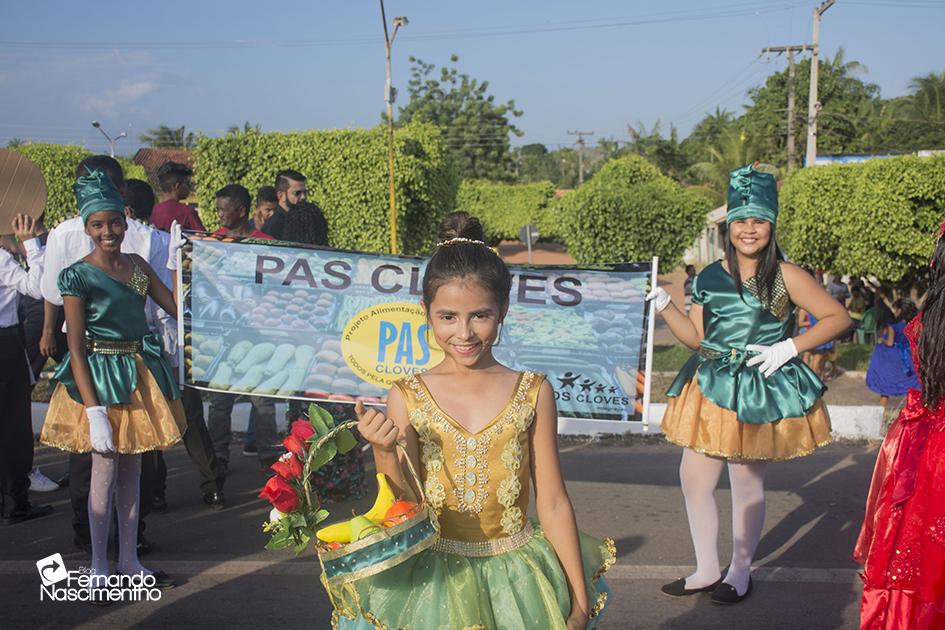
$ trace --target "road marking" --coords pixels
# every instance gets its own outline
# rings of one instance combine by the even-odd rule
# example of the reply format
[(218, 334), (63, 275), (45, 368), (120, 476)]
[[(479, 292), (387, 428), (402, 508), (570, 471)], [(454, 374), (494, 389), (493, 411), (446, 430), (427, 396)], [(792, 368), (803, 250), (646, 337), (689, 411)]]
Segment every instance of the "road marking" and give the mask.
[[(172, 575), (190, 576), (283, 575), (292, 576), (299, 575), (316, 576), (320, 569), (314, 558), (300, 560), (243, 560), (213, 561), (167, 560), (160, 562), (160, 568)], [(764, 565), (755, 568), (752, 573), (753, 580), (762, 582), (795, 583), (846, 584), (859, 582), (856, 570), (848, 568), (811, 568)], [(695, 567), (688, 566), (616, 564), (605, 574), (608, 579), (629, 581), (670, 580), (692, 573)], [(36, 574), (36, 564), (32, 561), (0, 561), (0, 576)], [(86, 562), (85, 558), (79, 561), (67, 557), (65, 559), (67, 568), (74, 569)]]

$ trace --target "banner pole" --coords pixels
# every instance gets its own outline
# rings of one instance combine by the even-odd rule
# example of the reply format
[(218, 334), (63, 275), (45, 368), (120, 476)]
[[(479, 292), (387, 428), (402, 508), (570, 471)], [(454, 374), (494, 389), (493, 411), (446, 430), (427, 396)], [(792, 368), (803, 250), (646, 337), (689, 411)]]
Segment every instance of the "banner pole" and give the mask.
[(183, 295), (182, 280), (183, 276), (182, 271), (182, 248), (178, 247), (176, 253), (177, 258), (176, 281), (177, 304), (179, 316), (177, 320), (178, 332), (178, 346), (177, 350), (178, 358), (179, 382), (183, 388), (185, 381), (185, 367), (184, 352), (185, 340), (183, 310)]
[[(643, 433), (649, 433), (649, 417), (651, 392), (653, 348), (656, 312), (655, 307), (655, 300), (651, 300), (648, 305), (647, 342), (647, 350), (645, 364), (645, 379), (643, 397)], [(651, 286), (656, 288), (658, 280), (658, 268), (659, 258), (654, 256), (652, 260)]]

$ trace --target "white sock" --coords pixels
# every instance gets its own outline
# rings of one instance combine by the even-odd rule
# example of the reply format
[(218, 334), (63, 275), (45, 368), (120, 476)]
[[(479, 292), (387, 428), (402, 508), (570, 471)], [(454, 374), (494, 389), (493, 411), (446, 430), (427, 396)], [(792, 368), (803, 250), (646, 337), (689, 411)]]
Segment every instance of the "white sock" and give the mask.
[(718, 514), (714, 493), (724, 465), (724, 460), (710, 457), (687, 448), (683, 452), (680, 468), (680, 478), (697, 564), (695, 573), (686, 578), (686, 588), (702, 588), (719, 580), (720, 570), (717, 547), (719, 526)]
[(117, 455), (113, 454), (104, 455), (99, 453), (93, 452), (89, 495), (88, 500), (88, 509), (92, 555), (91, 568), (94, 575), (107, 577), (109, 573), (107, 550), (112, 507), (112, 500), (118, 468)]
[(116, 502), (118, 520), (119, 548), (118, 571), (126, 575), (133, 575), (137, 574), (150, 575), (152, 572), (141, 565), (138, 559), (137, 552), (139, 512), (140, 479), (141, 471), (141, 454), (119, 456), (117, 481)]
[(747, 591), (753, 557), (760, 539), (764, 523), (766, 510), (764, 490), (764, 479), (768, 462), (729, 462), (728, 467), (732, 493), (733, 519), (733, 552), (730, 567), (723, 582), (734, 586), (739, 596)]

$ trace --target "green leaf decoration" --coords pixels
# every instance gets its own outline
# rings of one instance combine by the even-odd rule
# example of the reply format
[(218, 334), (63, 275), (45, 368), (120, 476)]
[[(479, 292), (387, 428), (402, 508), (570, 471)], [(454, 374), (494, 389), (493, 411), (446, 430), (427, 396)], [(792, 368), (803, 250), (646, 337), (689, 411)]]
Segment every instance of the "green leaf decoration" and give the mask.
[(319, 469), (333, 458), (337, 454), (338, 450), (334, 440), (332, 440), (325, 443), (322, 447), (318, 449), (312, 464), (312, 470), (314, 471)]
[(343, 454), (352, 450), (357, 444), (357, 440), (353, 435), (350, 430), (343, 430), (337, 435), (333, 441), (337, 448), (337, 452)]

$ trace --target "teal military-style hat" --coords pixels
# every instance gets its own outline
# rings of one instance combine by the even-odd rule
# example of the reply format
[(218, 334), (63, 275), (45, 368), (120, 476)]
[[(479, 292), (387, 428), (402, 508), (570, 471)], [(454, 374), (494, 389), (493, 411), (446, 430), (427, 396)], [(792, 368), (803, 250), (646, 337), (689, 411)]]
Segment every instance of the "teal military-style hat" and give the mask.
[(727, 225), (735, 220), (749, 218), (757, 218), (776, 225), (778, 210), (778, 197), (775, 177), (772, 174), (756, 170), (755, 164), (750, 164), (730, 172), (730, 180), (728, 190), (728, 208), (726, 218)]
[(123, 214), (125, 205), (121, 195), (108, 176), (102, 170), (92, 170), (86, 175), (79, 176), (73, 186), (78, 205), (79, 213), (84, 223), (87, 223), (91, 215), (98, 212), (115, 212)]

